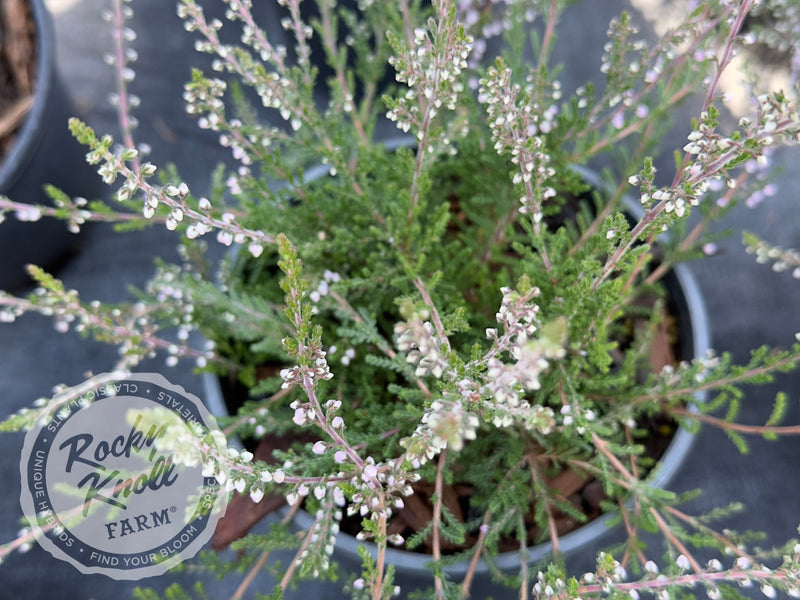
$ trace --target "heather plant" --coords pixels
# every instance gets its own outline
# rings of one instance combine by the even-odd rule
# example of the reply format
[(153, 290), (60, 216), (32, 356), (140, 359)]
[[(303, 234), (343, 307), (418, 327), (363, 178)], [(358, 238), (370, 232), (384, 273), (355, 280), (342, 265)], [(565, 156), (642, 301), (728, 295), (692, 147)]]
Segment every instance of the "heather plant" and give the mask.
[[(344, 524), (356, 522), (357, 538), (374, 544), (376, 554), (363, 553), (362, 572), (338, 573), (353, 598), (389, 598), (398, 591), (386, 548), (428, 549), (431, 575), (427, 598), (467, 598), (478, 563), (512, 549), (520, 555), (517, 573), (492, 573), (524, 598), (681, 597), (689, 588), (715, 598), (736, 596), (738, 587), (758, 586), (765, 596), (800, 595), (800, 545), (788, 538), (785, 547), (759, 551), (738, 534), (713, 526), (736, 505), (698, 516), (682, 508), (686, 497), (648, 484), (656, 458), (644, 452), (649, 423), (655, 418), (695, 431), (702, 425), (721, 428), (742, 452), (748, 433), (770, 437), (800, 433), (798, 426), (779, 423), (789, 400), (778, 394), (770, 420), (759, 426), (736, 421), (746, 384), (767, 382), (800, 362), (800, 347), (788, 331), (787, 349), (756, 348), (748, 362), (736, 365), (730, 355), (674, 356), (676, 323), (662, 282), (675, 264), (709, 252), (717, 235), (710, 227), (739, 202), (754, 203), (772, 194), (767, 168), (773, 147), (798, 142), (797, 73), (789, 71), (790, 90), (763, 90), (752, 80), (752, 112), (730, 127), (720, 83), (734, 56), (758, 41), (797, 56), (800, 22), (790, 3), (718, 0), (688, 6), (683, 22), (656, 41), (646, 41), (627, 12), (610, 22), (598, 82), (564, 91), (550, 56), (566, 0), (360, 2), (354, 7), (318, 0), (316, 17), (306, 21), (300, 0), (279, 0), (288, 42), (271, 39), (253, 18), (249, 0), (226, 0), (226, 23), (209, 19), (195, 0), (181, 0), (177, 11), (199, 52), (214, 56), (209, 74), (196, 69), (185, 89), (186, 110), (230, 152), (236, 167), (217, 170), (209, 197), (199, 197), (169, 168), (161, 179), (134, 137), (134, 33), (124, 25), (132, 10), (127, 0), (116, 0), (108, 16), (114, 31), (120, 142), (74, 119), (69, 125), (119, 204), (111, 207), (51, 191), (56, 208), (0, 200), (0, 212), (25, 220), (59, 216), (75, 231), (88, 221), (113, 221), (126, 228), (161, 224), (178, 235), (183, 263), (158, 265), (151, 281), (129, 304), (109, 306), (86, 300), (40, 269), (30, 269), (39, 286), (28, 298), (0, 293), (0, 321), (35, 311), (53, 318), (58, 331), (88, 334), (119, 347), (118, 371), (39, 400), (3, 422), (3, 429), (24, 429), (94, 385), (104, 385), (159, 352), (170, 366), (185, 358), (247, 391), (241, 410), (222, 422), (229, 439), (288, 440), (269, 463), (254, 459), (253, 452), (184, 440), (201, 454), (205, 472), (256, 504), (278, 493), (290, 508), (283, 523), (232, 543), (249, 573), (235, 596), (240, 597), (259, 569), (276, 569), (275, 598), (300, 579), (338, 576), (332, 550)], [(628, 541), (598, 557), (594, 572), (568, 573), (560, 559), (558, 515), (583, 523), (589, 518), (552, 482), (564, 471), (601, 482), (603, 511), (617, 513)], [(672, 179), (657, 175), (654, 160), (675, 108), (690, 97), (699, 108), (675, 157)], [(391, 521), (427, 485), (430, 518), (410, 535)], [(800, 271), (798, 255), (747, 235), (744, 241), (760, 260)], [(749, 13), (778, 15), (781, 25), (774, 35), (742, 29)], [(527, 547), (542, 540), (552, 543), (552, 562), (530, 565)], [(290, 535), (287, 523), (300, 507), (314, 517), (310, 529)], [(457, 486), (470, 488), (469, 511), (459, 517), (449, 496)], [(232, 248), (217, 268), (208, 266), (206, 240)], [(588, 180), (581, 166), (602, 157), (607, 167), (600, 182)], [(463, 580), (453, 580), (444, 567), (458, 559), (469, 564)], [(0, 548), (0, 558), (31, 543), (30, 533)], [(295, 553), (278, 571), (269, 558), (277, 548)], [(660, 533), (661, 544), (643, 545), (644, 533)], [(209, 568), (228, 571), (209, 553), (203, 561)], [(654, 358), (656, 347), (668, 347), (666, 360)], [(319, 59), (330, 69), (327, 78), (320, 77)]]

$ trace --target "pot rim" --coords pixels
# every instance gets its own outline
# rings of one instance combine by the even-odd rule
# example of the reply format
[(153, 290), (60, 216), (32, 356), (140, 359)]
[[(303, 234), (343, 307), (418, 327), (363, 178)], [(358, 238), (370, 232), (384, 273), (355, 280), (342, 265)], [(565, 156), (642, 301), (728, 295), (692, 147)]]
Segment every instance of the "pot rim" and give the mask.
[[(682, 314), (682, 327), (688, 330), (691, 341), (691, 358), (704, 357), (711, 348), (708, 316), (701, 291), (696, 279), (686, 264), (680, 263), (671, 267), (669, 272), (674, 278), (677, 290), (672, 299)], [(652, 487), (663, 488), (669, 484), (690, 452), (695, 435), (680, 426), (664, 453), (645, 481)], [(616, 517), (614, 513), (601, 516), (558, 538), (560, 551), (566, 556), (614, 531), (612, 522)], [(388, 547), (384, 554), (386, 563), (412, 574), (428, 574), (432, 556)], [(207, 405), (212, 414), (228, 415), (218, 377), (206, 371), (202, 375)], [(339, 532), (334, 545), (339, 551), (358, 557), (358, 549), (364, 547), (375, 558), (378, 553), (378, 546), (371, 542), (357, 540), (353, 535)], [(496, 554), (492, 559), (493, 569), (509, 571), (519, 566), (519, 550)], [(534, 565), (552, 553), (552, 542), (548, 541), (527, 548), (528, 565)], [(608, 192), (609, 188), (594, 171), (580, 165), (570, 165), (591, 186)], [(465, 575), (469, 568), (469, 559), (444, 566), (444, 573), (456, 577)], [(622, 200), (623, 208), (638, 217), (644, 214), (643, 207), (626, 194)], [(293, 518), (300, 528), (307, 529), (312, 526), (314, 518), (301, 509)], [(489, 563), (480, 558), (474, 572), (484, 574), (490, 571)], [(320, 165), (306, 172), (314, 178), (327, 172), (327, 167)], [(406, 146), (405, 139), (388, 141), (387, 148)], [(700, 390), (693, 395), (701, 403), (708, 394)], [(228, 442), (241, 448), (239, 440), (235, 439)], [(668, 238), (663, 233), (661, 239)], [(697, 410), (693, 405), (689, 410)]]

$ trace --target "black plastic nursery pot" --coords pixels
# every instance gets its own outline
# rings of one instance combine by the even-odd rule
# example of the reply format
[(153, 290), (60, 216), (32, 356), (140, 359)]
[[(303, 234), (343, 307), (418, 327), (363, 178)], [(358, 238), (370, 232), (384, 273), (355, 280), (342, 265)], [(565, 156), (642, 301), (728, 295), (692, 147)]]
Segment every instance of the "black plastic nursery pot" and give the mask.
[[(673, 267), (663, 278), (670, 310), (678, 323), (678, 340), (682, 357), (687, 358), (704, 356), (710, 347), (710, 334), (707, 315), (698, 285), (688, 266), (680, 264)], [(597, 553), (614, 542), (615, 534), (623, 534), (621, 527), (611, 527), (612, 514), (596, 519), (559, 538), (559, 545), (569, 572), (574, 575), (594, 570)], [(413, 591), (430, 587), (434, 583), (428, 566), (432, 557), (428, 555), (389, 548), (385, 551), (385, 562), (395, 568), (395, 583), (401, 587), (401, 598)], [(693, 435), (680, 427), (648, 479), (651, 486), (663, 488), (670, 482), (690, 453)], [(348, 534), (340, 533), (337, 537), (332, 559), (338, 563), (342, 574), (361, 573), (361, 559), (358, 553), (360, 547), (366, 548), (373, 556), (377, 556), (377, 545), (361, 541)], [(478, 564), (471, 588), (472, 598), (484, 598), (492, 595), (497, 598), (506, 597), (511, 590), (492, 581), (490, 565), (481, 559)], [(218, 376), (205, 372), (203, 381), (207, 407), (213, 414), (224, 415), (228, 413)], [(501, 554), (492, 559), (492, 567), (512, 575), (519, 571), (519, 553), (515, 551)], [(528, 548), (528, 566), (534, 568), (552, 555), (552, 544), (548, 542)], [(453, 581), (462, 581), (468, 570), (469, 563), (465, 560), (445, 567), (445, 571)], [(308, 529), (314, 522), (313, 516), (300, 510), (295, 517), (295, 524), (302, 529)], [(597, 183), (593, 175), (580, 171), (592, 183)]]
[[(45, 184), (52, 184), (71, 196), (93, 196), (99, 193), (102, 183), (85, 160), (85, 150), (72, 136), (68, 128), (68, 119), (74, 115), (69, 98), (57, 72), (55, 56), (55, 38), (51, 17), (42, 0), (30, 0), (36, 31), (36, 72), (33, 104), (16, 134), (16, 139), (0, 163), (0, 194), (20, 203), (52, 205), (44, 189)], [(0, 289), (7, 289), (30, 282), (24, 265), (34, 264), (49, 268), (56, 266), (75, 249), (79, 238), (68, 231), (64, 222), (45, 217), (35, 222), (21, 222), (10, 213), (0, 227)]]
[[(705, 356), (710, 347), (710, 335), (708, 319), (699, 287), (687, 265), (678, 263), (661, 279), (667, 293), (666, 298), (669, 312), (677, 324), (677, 349), (684, 360)], [(612, 515), (602, 515), (596, 519), (559, 537), (559, 546), (568, 570), (572, 575), (594, 570), (598, 552), (619, 541), (624, 534), (621, 527), (611, 527)], [(432, 586), (433, 582), (429, 566), (431, 559), (429, 555), (392, 548), (387, 548), (385, 555), (386, 564), (395, 568), (395, 583), (401, 587), (401, 598), (414, 591)], [(519, 552), (511, 551), (493, 557), (491, 566), (483, 559), (478, 563), (471, 588), (471, 596), (475, 598), (506, 597), (511, 590), (493, 581), (490, 574), (493, 568), (512, 575), (519, 571)], [(675, 475), (690, 452), (693, 435), (684, 429), (678, 428), (655, 468), (651, 471), (648, 481), (653, 487), (665, 487)], [(377, 545), (358, 540), (352, 535), (339, 533), (332, 558), (339, 565), (341, 574), (360, 574), (362, 560), (358, 553), (360, 547), (366, 548), (373, 556), (377, 556)], [(204, 386), (207, 405), (212, 414), (227, 415), (228, 410), (219, 379), (216, 375), (204, 373)], [(529, 547), (527, 551), (529, 567), (534, 568), (552, 555), (553, 545), (549, 542)], [(465, 560), (445, 567), (445, 571), (453, 581), (463, 581), (470, 564)], [(572, 167), (594, 189), (603, 190), (607, 187), (594, 172), (579, 166)], [(308, 529), (314, 522), (312, 516), (300, 510), (295, 517), (295, 524), (302, 529)], [(634, 216), (641, 216), (642, 208), (629, 197), (624, 202), (625, 211)], [(308, 172), (313, 177), (323, 175), (326, 170), (322, 168)], [(401, 140), (388, 142), (389, 147), (407, 145)]]

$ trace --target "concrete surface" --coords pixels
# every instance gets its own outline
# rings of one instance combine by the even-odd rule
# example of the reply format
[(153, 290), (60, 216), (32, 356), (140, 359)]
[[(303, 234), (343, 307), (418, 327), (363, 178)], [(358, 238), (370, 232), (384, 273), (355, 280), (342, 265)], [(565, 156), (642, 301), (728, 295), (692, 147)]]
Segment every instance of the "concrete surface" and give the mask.
[[(141, 123), (136, 137), (154, 147), (152, 160), (158, 164), (174, 161), (187, 182), (196, 190), (204, 191), (211, 167), (228, 156), (182, 113), (182, 82), (188, 79), (192, 42), (184, 33), (171, 0), (135, 0), (132, 27), (139, 33), (135, 46), (140, 56), (132, 89), (143, 101), (136, 113)], [(697, 438), (694, 456), (673, 484), (678, 491), (703, 486), (707, 493), (691, 505), (698, 511), (741, 499), (750, 509), (746, 516), (730, 519), (727, 526), (767, 531), (764, 547), (791, 537), (800, 519), (800, 437), (773, 443), (753, 438), (751, 453), (741, 459), (719, 431), (705, 430)], [(755, 263), (735, 237), (721, 243), (719, 254), (694, 266), (710, 313), (714, 347), (745, 360), (749, 348), (763, 343), (787, 346), (800, 329), (799, 282)], [(104, 372), (114, 364), (114, 349), (70, 334), (57, 334), (49, 320), (34, 315), (0, 327), (0, 412), (4, 415), (24, 407), (59, 383), (78, 383), (87, 371)], [(57, 29), (60, 67), (81, 116), (100, 132), (117, 132), (114, 113), (105, 100), (113, 85), (111, 72), (100, 57), (111, 46), (109, 33), (99, 14), (108, 0), (51, 0)], [(79, 289), (84, 297), (108, 301), (125, 300), (128, 286), (143, 284), (151, 273), (155, 256), (175, 257), (175, 238), (161, 228), (119, 236), (103, 226), (95, 226), (85, 234), (81, 251), (58, 274), (68, 286)], [(14, 554), (0, 568), (0, 600), (43, 599), (130, 598), (134, 585), (97, 576), (85, 576), (36, 547), (26, 554)], [(787, 169), (777, 182), (781, 193), (755, 210), (739, 209), (730, 215), (728, 226), (748, 228), (782, 245), (800, 247), (800, 200), (795, 179), (799, 156), (797, 150), (777, 152), (776, 161)], [(596, 75), (607, 18), (628, 4), (620, 0), (596, 0), (583, 3), (581, 12), (573, 12), (557, 52), (571, 61), (563, 77), (566, 86)], [(24, 436), (4, 434), (0, 437), (0, 541), (11, 540), (20, 527), (18, 459)], [(748, 391), (741, 419), (752, 424), (764, 422), (776, 389), (785, 389), (793, 404), (787, 421), (799, 422), (800, 377), (794, 374), (782, 378), (779, 386), (766, 386)], [(194, 393), (201, 394), (200, 378), (192, 374), (190, 364), (168, 369), (161, 358), (143, 366), (141, 371), (156, 370)], [(192, 581), (190, 572), (146, 580), (142, 584), (162, 589), (174, 581)], [(234, 588), (212, 585), (211, 598), (226, 598)], [(336, 585), (318, 589), (312, 596), (337, 598)]]

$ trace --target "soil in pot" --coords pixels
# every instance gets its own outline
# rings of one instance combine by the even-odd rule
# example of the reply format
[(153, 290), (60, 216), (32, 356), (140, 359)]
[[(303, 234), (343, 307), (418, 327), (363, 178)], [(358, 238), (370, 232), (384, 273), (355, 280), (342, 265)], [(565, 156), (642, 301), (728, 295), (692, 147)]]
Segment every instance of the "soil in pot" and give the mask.
[[(569, 468), (551, 469), (544, 459), (541, 465), (543, 471), (548, 471), (547, 485), (561, 494), (585, 519), (579, 520), (572, 515), (554, 510), (553, 517), (558, 535), (563, 536), (604, 515), (601, 503), (608, 500), (599, 481)], [(223, 549), (233, 541), (243, 536), (264, 517), (283, 506), (286, 500), (279, 494), (268, 495), (258, 504), (252, 502), (248, 495), (236, 494), (224, 518), (219, 521), (212, 545), (217, 550)], [(658, 372), (666, 365), (675, 363), (684, 358), (686, 342), (676, 334), (681, 328), (679, 308), (671, 301), (666, 304), (661, 324), (654, 333), (649, 360), (654, 371)], [(433, 512), (433, 485), (425, 482), (413, 485), (414, 495), (405, 499), (405, 507), (394, 513), (389, 523), (389, 534), (400, 533), (407, 540), (431, 521)], [(638, 427), (647, 432), (644, 438), (637, 440), (643, 447), (647, 462), (654, 464), (664, 455), (677, 430), (677, 423), (662, 415), (641, 418)], [(310, 444), (317, 440), (311, 433), (306, 437), (291, 434), (267, 436), (259, 440), (244, 438), (243, 443), (254, 455), (256, 460), (274, 464), (273, 451), (286, 449), (295, 444)], [(443, 503), (459, 522), (479, 521), (481, 516), (471, 506), (472, 485), (456, 481), (443, 487)], [(241, 406), (249, 400), (247, 388), (231, 377), (221, 377), (219, 382), (229, 414), (235, 415)], [(548, 541), (549, 532), (540, 528), (533, 518), (536, 507), (532, 503), (528, 522), (528, 543), (532, 545)], [(477, 526), (460, 545), (442, 540), (441, 550), (444, 555), (460, 552), (474, 546), (478, 536)], [(344, 515), (341, 524), (341, 532), (355, 536), (361, 531), (361, 517)], [(497, 544), (500, 552), (518, 550), (518, 541), (509, 537)], [(275, 376), (283, 365), (272, 365), (259, 368), (259, 376), (266, 379)], [(638, 328), (649, 326), (645, 320), (630, 319), (621, 328), (632, 333)], [(414, 552), (430, 555), (432, 548), (429, 538), (414, 548)], [(645, 302), (653, 302), (655, 298), (647, 298)], [(671, 288), (677, 283), (668, 281)]]
[[(599, 482), (583, 473), (543, 461), (540, 468), (546, 475), (548, 487), (559, 492), (583, 518), (577, 518), (572, 514), (556, 511), (553, 516), (557, 533), (562, 536), (603, 515), (601, 504), (607, 499)], [(691, 348), (678, 338), (680, 311), (669, 299), (664, 304), (664, 313), (657, 328), (653, 331), (649, 357), (651, 370), (655, 372), (686, 357)], [(241, 496), (219, 525), (214, 543), (215, 548), (222, 548), (245, 533), (261, 518), (283, 504), (282, 497), (267, 498), (258, 506), (252, 503), (247, 496)], [(407, 540), (431, 521), (433, 511), (431, 500), (433, 485), (422, 483), (415, 486), (415, 495), (405, 500), (405, 507), (394, 514), (389, 525), (389, 533), (399, 533)], [(655, 464), (664, 453), (677, 429), (676, 424), (662, 415), (640, 419), (639, 428), (648, 432), (645, 438), (636, 441), (644, 446), (648, 464)], [(476, 513), (470, 502), (473, 490), (470, 484), (459, 480), (456, 472), (454, 483), (444, 486), (443, 502), (452, 515), (461, 522), (479, 523), (481, 515)], [(624, 351), (644, 328), (650, 327), (649, 318), (632, 316), (617, 325), (620, 351)], [(258, 459), (270, 462), (273, 449), (281, 449), (294, 442), (305, 443), (313, 441), (274, 436), (249, 446)], [(230, 414), (234, 414), (247, 398), (247, 389), (231, 379), (222, 379), (222, 384)], [(536, 506), (532, 503), (528, 523), (528, 541), (530, 546), (547, 540), (550, 534), (535, 523)], [(462, 544), (444, 543), (442, 549), (445, 554), (456, 553), (473, 546), (478, 536), (477, 523)], [(342, 532), (355, 536), (361, 529), (361, 517), (344, 517), (341, 527)], [(660, 299), (654, 295), (639, 298), (637, 302), (645, 315)], [(576, 197), (567, 202), (566, 211), (574, 218), (578, 211), (576, 206), (586, 202), (586, 198)], [(500, 541), (498, 551), (518, 550), (518, 542), (510, 537)], [(274, 376), (283, 365), (273, 365), (262, 368), (262, 376)], [(455, 227), (465, 223), (469, 217), (453, 209)], [(414, 551), (430, 554), (430, 540), (424, 540)], [(551, 222), (551, 226), (557, 227), (564, 223), (562, 219)]]

